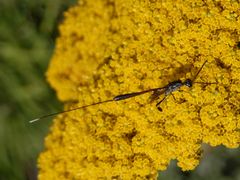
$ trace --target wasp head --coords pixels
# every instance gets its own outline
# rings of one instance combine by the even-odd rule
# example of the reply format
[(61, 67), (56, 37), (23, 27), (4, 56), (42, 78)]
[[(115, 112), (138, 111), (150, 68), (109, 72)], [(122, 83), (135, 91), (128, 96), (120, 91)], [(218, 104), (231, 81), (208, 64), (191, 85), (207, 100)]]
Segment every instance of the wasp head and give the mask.
[(192, 87), (192, 80), (190, 79), (186, 79), (184, 83), (184, 85), (189, 86), (187, 87)]

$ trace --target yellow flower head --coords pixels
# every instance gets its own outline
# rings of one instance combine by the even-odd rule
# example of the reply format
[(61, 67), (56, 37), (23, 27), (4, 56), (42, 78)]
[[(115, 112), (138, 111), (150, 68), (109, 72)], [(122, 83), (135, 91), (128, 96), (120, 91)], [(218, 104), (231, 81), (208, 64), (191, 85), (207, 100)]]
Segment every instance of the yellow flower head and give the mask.
[(56, 47), (47, 75), (50, 84), (56, 89), (59, 99), (66, 103), (66, 109), (90, 104), (110, 99), (119, 94), (134, 92), (165, 86), (169, 83), (179, 79), (183, 81), (188, 78), (192, 79), (206, 60), (207, 62), (197, 77), (195, 82), (205, 83), (194, 83), (192, 88), (180, 87), (181, 91), (176, 91), (161, 103), (162, 113), (154, 105), (162, 99), (164, 95), (152, 102), (149, 101), (150, 93), (122, 101), (105, 103), (76, 111), (60, 115), (56, 118), (50, 134), (46, 139), (46, 148), (39, 158), (40, 179), (147, 179), (156, 178), (158, 170), (165, 170), (172, 159), (178, 159), (178, 166), (185, 170), (192, 170), (199, 164), (202, 143), (207, 143), (213, 146), (222, 144), (230, 148), (238, 148), (240, 141), (240, 70), (240, 49), (238, 45), (240, 38), (240, 5), (238, 0), (227, 1), (223, 0), (213, 1), (191, 0), (168, 0), (164, 1), (148, 0), (80, 0), (79, 4), (69, 10), (65, 15), (65, 21), (60, 27), (60, 36), (57, 40)]

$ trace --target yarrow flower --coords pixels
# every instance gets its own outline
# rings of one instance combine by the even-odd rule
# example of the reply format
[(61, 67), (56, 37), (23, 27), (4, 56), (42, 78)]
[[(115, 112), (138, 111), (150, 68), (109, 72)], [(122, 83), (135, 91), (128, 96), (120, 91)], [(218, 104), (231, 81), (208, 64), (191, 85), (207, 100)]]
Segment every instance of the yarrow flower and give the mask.
[(154, 106), (159, 100), (149, 103), (149, 93), (123, 101), (106, 103), (72, 112), (60, 115), (55, 119), (51, 132), (45, 140), (45, 151), (39, 156), (39, 179), (153, 179), (157, 177), (158, 170), (165, 170), (172, 159), (177, 159), (178, 165), (183, 171), (192, 170), (198, 165), (202, 154), (201, 143), (207, 143), (214, 146), (221, 144), (229, 148), (238, 148), (240, 141), (240, 70), (240, 49), (238, 45), (240, 38), (240, 3), (236, 0), (228, 1), (224, 0), (212, 1), (188, 0), (168, 1), (144, 0), (80, 0), (78, 4), (67, 11), (65, 15), (65, 20), (60, 26), (60, 33), (47, 75), (48, 80), (57, 93), (59, 99), (65, 103), (67, 109), (110, 99), (119, 94), (134, 92), (165, 86), (174, 80), (192, 78), (207, 59), (207, 62), (198, 76), (196, 81), (205, 83), (195, 83), (192, 88), (182, 87), (180, 91), (173, 92), (175, 99), (170, 95), (161, 105), (162, 113)]

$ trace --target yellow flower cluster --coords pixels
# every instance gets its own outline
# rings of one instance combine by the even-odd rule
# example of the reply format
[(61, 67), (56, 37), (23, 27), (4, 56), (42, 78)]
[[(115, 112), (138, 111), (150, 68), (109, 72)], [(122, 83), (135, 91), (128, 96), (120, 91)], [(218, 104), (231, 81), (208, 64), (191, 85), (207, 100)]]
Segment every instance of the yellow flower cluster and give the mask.
[(116, 95), (166, 86), (168, 83), (179, 79), (183, 81), (187, 78), (193, 78), (206, 60), (207, 62), (197, 77), (196, 82), (206, 82), (193, 84), (192, 88), (184, 87), (173, 93), (175, 99), (170, 95), (161, 105), (162, 113), (154, 105), (159, 101), (149, 102), (150, 93), (122, 101), (106, 103), (60, 115), (55, 120), (50, 133), (45, 142), (45, 150), (39, 157), (39, 179), (127, 179), (156, 179), (158, 170), (165, 170), (172, 159), (177, 159), (178, 165), (183, 170), (192, 170), (198, 165), (201, 155), (201, 143), (207, 143), (213, 146), (222, 144), (229, 148), (237, 148), (240, 142), (240, 49), (237, 45), (240, 40), (240, 4), (238, 0), (96, 0), (79, 0), (79, 4), (69, 10), (65, 15), (65, 21), (60, 26), (60, 36), (57, 40), (56, 47), (47, 75), (49, 82), (56, 91), (60, 100), (65, 102), (67, 109), (111, 99)]

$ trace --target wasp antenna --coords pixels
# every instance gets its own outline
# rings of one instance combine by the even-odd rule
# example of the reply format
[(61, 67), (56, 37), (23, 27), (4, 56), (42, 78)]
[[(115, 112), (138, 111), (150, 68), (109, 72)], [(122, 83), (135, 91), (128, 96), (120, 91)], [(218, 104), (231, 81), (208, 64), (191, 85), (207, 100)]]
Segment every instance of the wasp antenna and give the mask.
[(193, 82), (196, 84), (202, 84), (206, 85), (215, 84), (219, 84), (216, 82)]
[(198, 71), (195, 76), (192, 80), (192, 82), (194, 82), (199, 74), (203, 68), (207, 61), (207, 59), (202, 65), (200, 69)]

